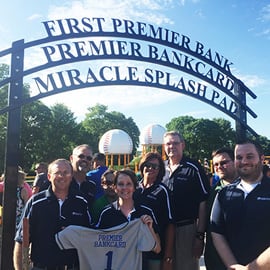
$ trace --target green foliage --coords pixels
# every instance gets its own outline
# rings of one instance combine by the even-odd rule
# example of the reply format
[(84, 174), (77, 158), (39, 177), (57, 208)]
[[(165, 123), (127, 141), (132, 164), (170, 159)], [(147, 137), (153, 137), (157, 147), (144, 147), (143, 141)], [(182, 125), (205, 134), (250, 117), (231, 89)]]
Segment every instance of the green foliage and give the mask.
[(98, 145), (99, 141), (104, 133), (112, 129), (120, 129), (128, 133), (132, 140), (134, 148), (133, 153), (135, 153), (137, 148), (139, 145), (139, 138), (140, 132), (137, 126), (131, 117), (126, 118), (124, 114), (115, 111), (107, 112), (107, 106), (98, 104), (92, 108), (88, 108), (88, 112), (85, 119), (83, 120), (82, 125), (86, 132), (91, 135), (92, 141), (90, 144), (95, 152), (98, 152)]
[(185, 139), (186, 145), (185, 149), (185, 153), (189, 156), (196, 159), (211, 158), (212, 151), (220, 147), (225, 146), (232, 147), (234, 142), (235, 134), (233, 130), (229, 121), (222, 119), (215, 119), (211, 120), (207, 119), (196, 119), (190, 116), (183, 116), (181, 117), (173, 118), (166, 126), (167, 130), (177, 130), (182, 134)]

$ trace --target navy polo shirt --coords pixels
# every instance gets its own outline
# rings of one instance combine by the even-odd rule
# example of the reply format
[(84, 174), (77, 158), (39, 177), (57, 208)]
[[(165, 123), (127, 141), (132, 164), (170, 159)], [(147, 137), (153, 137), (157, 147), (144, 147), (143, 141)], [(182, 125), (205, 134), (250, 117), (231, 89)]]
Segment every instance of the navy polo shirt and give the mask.
[[(167, 185), (172, 192), (172, 199), (174, 218), (176, 223), (185, 220), (194, 220), (194, 221), (198, 218), (199, 206), (201, 202), (206, 201), (209, 195), (210, 188), (210, 184), (208, 179), (201, 165), (197, 162), (193, 160), (186, 157), (183, 157), (179, 165), (175, 171), (170, 175), (169, 179), (164, 178), (163, 182)], [(168, 167), (165, 168), (168, 170)]]
[(219, 193), (214, 203), (211, 218), (211, 231), (222, 235), (226, 238), (233, 253), (239, 263), (245, 265), (253, 260), (267, 248), (270, 246), (270, 235), (269, 231), (270, 225), (270, 179), (265, 177), (264, 177), (260, 183), (245, 197), (244, 191), (238, 188), (240, 180), (223, 188)]
[(171, 205), (171, 199), (170, 192), (164, 184), (160, 183), (155, 183), (151, 186), (145, 189), (142, 184), (143, 179), (139, 184), (139, 186), (134, 193), (133, 197), (134, 197), (135, 204), (144, 205), (150, 208), (154, 213), (156, 217), (158, 226), (162, 249), (161, 254), (157, 255), (155, 254), (151, 257), (155, 258), (159, 257), (160, 258), (163, 256), (165, 243), (166, 231), (167, 226), (171, 223), (175, 223), (173, 221)]
[[(83, 197), (70, 192), (60, 208), (58, 200), (54, 194), (51, 187), (49, 189), (32, 196), (28, 202), (27, 202), (23, 216), (29, 218), (29, 228), (30, 242), (32, 243), (31, 250), (31, 260), (36, 263), (49, 267), (53, 267), (61, 265), (67, 265), (76, 263), (77, 258), (77, 254), (75, 250), (71, 250), (61, 251), (58, 247), (55, 241), (55, 234), (69, 225), (77, 225), (89, 227), (91, 222), (91, 218), (88, 209), (87, 201)], [(22, 222), (21, 222), (16, 234), (15, 241), (22, 242)]]
[(101, 213), (99, 219), (98, 218), (97, 228), (101, 229), (105, 229), (109, 228), (114, 227), (132, 220), (139, 218), (144, 215), (148, 215), (152, 217), (153, 221), (153, 228), (155, 232), (158, 232), (157, 223), (156, 217), (155, 216), (152, 210), (148, 207), (141, 205), (134, 206), (134, 208), (132, 212), (131, 210), (129, 217), (127, 218), (118, 207), (118, 202), (116, 201), (111, 204), (105, 207)]

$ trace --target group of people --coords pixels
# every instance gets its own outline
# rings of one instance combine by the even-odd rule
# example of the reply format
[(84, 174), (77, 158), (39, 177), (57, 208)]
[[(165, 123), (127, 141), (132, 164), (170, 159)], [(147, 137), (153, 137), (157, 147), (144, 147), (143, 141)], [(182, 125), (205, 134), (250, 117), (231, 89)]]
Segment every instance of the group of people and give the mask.
[(22, 270), (23, 238), (23, 218), (29, 219), (29, 241), (31, 245), (32, 270), (92, 269), (171, 270), (199, 270), (199, 258), (204, 254), (205, 262), (207, 270), (229, 269), (234, 270), (259, 270), (270, 269), (270, 237), (268, 237), (270, 201), (270, 181), (263, 173), (263, 153), (261, 147), (255, 142), (247, 141), (236, 144), (235, 149), (221, 148), (212, 152), (213, 169), (219, 177), (219, 181), (212, 187), (201, 163), (184, 156), (185, 140), (179, 132), (169, 131), (164, 134), (164, 148), (168, 158), (165, 162), (158, 152), (149, 152), (142, 157), (139, 166), (141, 180), (131, 169), (115, 171), (106, 168), (102, 155), (94, 155), (95, 160), (101, 159), (98, 167), (103, 167), (89, 172), (93, 159), (93, 153), (88, 145), (80, 145), (74, 148), (69, 160), (61, 159), (55, 160), (48, 166), (47, 177), (50, 184), (44, 191), (40, 190), (28, 200), (16, 234), (13, 260), (15, 270)]

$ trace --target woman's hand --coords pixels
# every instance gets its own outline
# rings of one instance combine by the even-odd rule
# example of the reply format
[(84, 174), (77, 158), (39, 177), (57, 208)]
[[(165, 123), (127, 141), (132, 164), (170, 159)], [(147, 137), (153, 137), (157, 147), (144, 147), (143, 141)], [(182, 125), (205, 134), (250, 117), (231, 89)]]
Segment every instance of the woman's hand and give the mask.
[(148, 226), (150, 228), (152, 228), (153, 222), (153, 220), (151, 216), (147, 215), (145, 215), (141, 216), (141, 218), (142, 222)]

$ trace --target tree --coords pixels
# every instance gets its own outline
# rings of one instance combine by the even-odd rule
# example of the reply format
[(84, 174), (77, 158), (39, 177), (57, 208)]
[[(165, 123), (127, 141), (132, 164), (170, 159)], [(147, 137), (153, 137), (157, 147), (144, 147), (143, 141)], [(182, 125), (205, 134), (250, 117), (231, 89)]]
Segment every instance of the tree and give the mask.
[(21, 150), (20, 165), (27, 171), (29, 171), (34, 163), (42, 161), (47, 161), (47, 157), (45, 154), (49, 144), (48, 137), (48, 130), (50, 130), (52, 116), (51, 111), (46, 105), (39, 101), (36, 101), (24, 106), (22, 110), (21, 138)]
[(213, 120), (205, 119), (196, 119), (190, 116), (184, 116), (172, 119), (166, 126), (167, 130), (177, 130), (182, 134), (185, 139), (186, 145), (185, 149), (185, 153), (190, 156), (197, 159), (210, 158), (212, 151), (220, 147), (225, 146), (232, 146), (232, 142), (234, 137), (234, 133), (230, 125), (230, 122), (223, 119), (217, 119)]
[(82, 125), (85, 131), (89, 134), (91, 134), (92, 142), (90, 145), (92, 146), (94, 152), (98, 152), (98, 147), (99, 141), (104, 133), (112, 129), (120, 129), (128, 133), (132, 140), (134, 148), (133, 153), (135, 153), (137, 148), (139, 145), (139, 138), (140, 132), (137, 126), (131, 117), (126, 118), (124, 114), (115, 111), (107, 112), (107, 106), (98, 104), (92, 108), (88, 108), (89, 113), (86, 114), (86, 118), (82, 121)]
[(60, 158), (66, 158), (68, 159), (73, 147), (78, 143), (79, 135), (79, 126), (76, 122), (74, 115), (64, 104), (56, 104), (49, 108), (40, 101), (36, 101), (24, 106), (22, 110), (21, 146), (21, 150), (20, 165), (27, 171), (32, 170), (34, 164), (41, 161), (50, 162), (55, 159)]
[(47, 144), (46, 151), (44, 151), (44, 158), (49, 161), (51, 161), (57, 158), (64, 158), (68, 159), (72, 152), (72, 149), (80, 142), (78, 141), (79, 135), (79, 126), (77, 122), (73, 112), (69, 108), (63, 104), (56, 104), (50, 107), (51, 113), (51, 117), (50, 126), (47, 132)]

